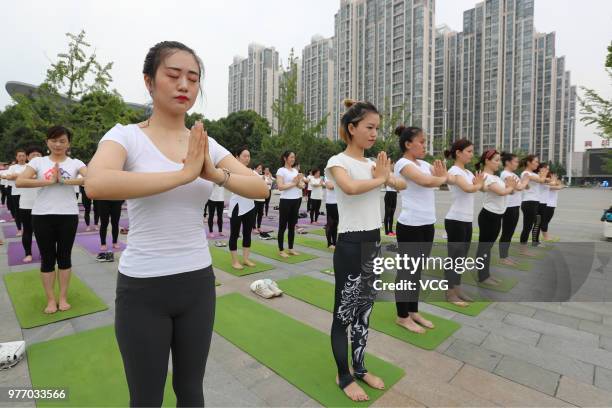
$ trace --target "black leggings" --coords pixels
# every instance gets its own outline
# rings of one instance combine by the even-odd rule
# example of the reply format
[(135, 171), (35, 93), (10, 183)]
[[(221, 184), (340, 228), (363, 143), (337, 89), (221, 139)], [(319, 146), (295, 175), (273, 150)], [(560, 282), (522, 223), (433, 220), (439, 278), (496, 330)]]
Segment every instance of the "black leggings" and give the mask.
[(55, 266), (56, 262), (59, 269), (64, 270), (71, 268), (71, 253), (78, 225), (78, 215), (51, 214), (53, 215), (32, 215), (32, 222), (33, 229), (37, 242), (41, 257), (41, 272), (46, 273), (55, 271)]
[(397, 192), (393, 191), (386, 191), (384, 198), (384, 202), (385, 208), (384, 217), (385, 235), (393, 231), (393, 222), (394, 214), (396, 209), (397, 201)]
[(503, 215), (502, 219), (502, 223), (501, 236), (499, 242), (499, 246), (500, 258), (504, 259), (508, 257), (510, 244), (517, 225), (519, 218), (519, 206), (515, 206), (513, 207), (508, 207)]
[[(83, 205), (85, 210), (84, 215), (84, 220), (87, 226), (90, 226), (90, 218), (92, 206), (92, 201), (86, 194), (84, 187), (80, 185), (80, 189)], [(98, 225), (99, 217), (98, 210), (98, 206), (94, 200), (93, 204), (94, 220), (94, 225)]]
[(480, 231), (478, 248), (477, 249), (476, 258), (484, 258), (484, 267), (478, 271), (478, 281), (481, 282), (487, 279), (490, 275), (491, 248), (492, 248), (499, 235), (501, 228), (503, 214), (497, 214), (482, 208), (482, 209), (478, 217), (478, 222)]
[(223, 217), (224, 201), (214, 201), (210, 200), (207, 202), (208, 210), (208, 220), (209, 232), (212, 233), (213, 231), (214, 217), (216, 211), (217, 214), (217, 221), (218, 231), (222, 233), (223, 223)]
[[(448, 248), (448, 257), (455, 260), (461, 258), (466, 258), (469, 252), (473, 229), (472, 222), (466, 222), (455, 220), (445, 219), (445, 230), (447, 234)], [(456, 286), (461, 285), (461, 280), (462, 274), (456, 272), (452, 269), (445, 269), (445, 278), (448, 282), (448, 286), (451, 290)]]
[(6, 186), (5, 190), (6, 192), (6, 204), (7, 208), (11, 214), (12, 217), (14, 218), (12, 207), (11, 196), (12, 187), (10, 186)]
[(261, 228), (261, 225), (264, 212), (264, 204), (266, 204), (262, 201), (255, 201), (255, 209), (256, 220), (255, 225), (257, 229)]
[(22, 230), (22, 224), (21, 217), (19, 211), (19, 209), (20, 195), (11, 195), (10, 198), (11, 202), (11, 206), (10, 210), (12, 215), (15, 220), (16, 225), (18, 230)]
[(130, 394), (130, 406), (138, 406), (161, 407), (168, 368), (169, 354), (172, 350), (173, 387), (177, 400), (177, 406), (204, 406), (203, 379), (211, 340), (215, 311), (215, 279), (212, 266), (197, 271), (150, 278), (134, 278), (118, 273), (115, 305), (115, 331), (119, 349), (121, 353)]
[(538, 201), (523, 201), (521, 205), (521, 209), (523, 214), (523, 227), (520, 238), (520, 244), (526, 244), (528, 240), (530, 234), (536, 223), (537, 219), (539, 203)]
[(281, 252), (284, 248), (284, 235), (286, 229), (288, 232), (288, 248), (293, 249), (295, 231), (295, 227), (298, 221), (298, 216), (302, 198), (291, 199), (281, 198), (279, 205), (279, 226), (277, 239), (278, 241), (278, 247)]
[(307, 196), (307, 212), (310, 212), (311, 208), (312, 200), (311, 201), (311, 196), (312, 190), (306, 190)]
[(98, 200), (98, 210), (100, 214), (100, 231), (99, 229), (101, 245), (106, 245), (106, 239), (109, 222), (109, 217), (112, 228), (112, 240), (113, 244), (117, 243), (119, 232), (119, 222), (121, 214), (121, 209), (123, 201), (117, 200)]
[(555, 207), (544, 206), (546, 207), (543, 209), (543, 213), (542, 222), (540, 228), (540, 230), (544, 232), (548, 232), (548, 227), (551, 220), (554, 214), (555, 208)]
[(269, 209), (269, 205), (271, 198), (272, 192), (273, 191), (269, 190), (269, 194), (265, 201), (265, 215), (267, 218)]
[[(412, 258), (428, 257), (432, 249), (435, 232), (434, 224), (415, 226), (410, 226), (404, 225), (398, 222), (396, 228), (396, 237), (398, 244), (398, 254), (403, 257), (406, 254)], [(421, 263), (413, 274), (412, 271), (398, 268), (395, 282), (399, 283), (401, 280), (415, 282), (415, 290), (412, 290), (408, 293), (409, 301), (399, 301), (400, 297), (405, 299), (406, 295), (396, 292), (396, 302), (397, 316), (401, 318), (407, 318), (409, 314), (418, 312), (418, 300), (420, 289), (420, 284), (422, 266)]]
[(5, 205), (7, 196), (7, 191), (6, 186), (2, 185), (0, 186), (1, 198), (1, 204), (4, 205)]
[(347, 328), (351, 325), (352, 366), (356, 378), (363, 378), (367, 372), (364, 362), (369, 326), (369, 320), (376, 296), (376, 291), (373, 286), (376, 278), (373, 269), (373, 261), (375, 257), (381, 256), (380, 235), (380, 230), (341, 233), (338, 238), (338, 244), (333, 256), (335, 287), (333, 321), (331, 329), (331, 342), (333, 355), (337, 366), (340, 388), (344, 388), (355, 380), (349, 370)]
[(22, 243), (26, 256), (32, 256), (32, 238), (33, 234), (32, 225), (32, 220), (31, 209), (19, 209), (20, 214), (20, 218), (23, 226)]
[(326, 204), (326, 214), (327, 220), (325, 228), (328, 248), (331, 244), (332, 245), (336, 246), (337, 242), (337, 230), (339, 221), (339, 217), (337, 204)]
[(240, 233), (240, 228), (242, 225), (242, 248), (250, 248), (251, 244), (251, 234), (255, 219), (255, 210), (254, 208), (242, 215), (238, 215), (239, 211), (239, 205), (236, 203), (232, 212), (230, 220), (230, 227), (229, 250), (232, 251), (236, 251), (237, 247), (238, 237)]
[(322, 200), (320, 199), (312, 199), (311, 197), (310, 202), (311, 200), (310, 209), (310, 217), (311, 223), (314, 222), (318, 221), (321, 204)]

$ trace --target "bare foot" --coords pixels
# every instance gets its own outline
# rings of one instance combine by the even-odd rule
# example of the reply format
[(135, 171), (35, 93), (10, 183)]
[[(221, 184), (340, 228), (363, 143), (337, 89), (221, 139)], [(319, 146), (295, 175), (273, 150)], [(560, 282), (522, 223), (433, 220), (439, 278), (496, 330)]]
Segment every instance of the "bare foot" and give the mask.
[(298, 252), (293, 249), (289, 249), (287, 252), (291, 255), (295, 256), (300, 255)]
[(328, 249), (333, 250), (335, 250), (335, 246), (334, 245), (330, 245), (329, 247), (328, 245)]
[(29, 256), (24, 257), (22, 261), (24, 263), (31, 263), (32, 261), (32, 257), (31, 255), (27, 255)]
[(57, 305), (55, 300), (51, 301), (49, 301), (46, 308), (44, 309), (44, 313), (47, 314), (52, 314), (57, 312)]
[(120, 249), (120, 244), (118, 243), (114, 243), (113, 246), (114, 249)]
[(447, 294), (446, 298), (448, 302), (456, 306), (461, 307), (468, 307), (469, 305), (468, 303), (455, 294)]
[(101, 245), (100, 248), (101, 251), (103, 252), (107, 251), (108, 248), (107, 245)]
[(289, 258), (289, 254), (288, 253), (284, 251), (280, 251), (279, 254), (280, 257), (285, 258)]
[(468, 295), (464, 292), (458, 287), (456, 289), (456, 293), (458, 297), (464, 301), (468, 302), (472, 302), (475, 300)]
[(65, 300), (60, 299), (59, 304), (59, 310), (63, 312), (69, 310), (71, 307), (71, 305)]
[(91, 226), (87, 226), (85, 230), (87, 232), (88, 232), (92, 231), (92, 227)]
[(514, 266), (516, 265), (516, 262), (509, 258), (503, 258), (498, 262), (505, 265)]
[(240, 270), (244, 269), (243, 265), (238, 262), (232, 262), (232, 268), (239, 270)]
[(17, 230), (16, 236), (19, 237), (23, 235), (23, 233), (20, 229), (18, 232)]
[(256, 263), (253, 262), (247, 259), (244, 259), (243, 262), (246, 266), (252, 267), (256, 266)]
[(499, 284), (499, 282), (494, 279), (490, 277), (486, 279), (483, 281), (479, 283), (492, 286), (498, 286)]
[(531, 252), (526, 249), (522, 249), (519, 251), (521, 255), (529, 257), (534, 257), (535, 255), (535, 254)]
[(96, 231), (99, 231), (99, 226), (97, 225), (95, 225), (94, 228)]
[(422, 334), (426, 332), (424, 328), (419, 325), (409, 317), (405, 318), (400, 318), (399, 316), (396, 320), (396, 323), (412, 332), (419, 334)]
[(430, 321), (426, 319), (418, 313), (413, 313), (409, 316), (413, 319), (412, 320), (424, 327), (429, 329), (433, 329), (435, 327), (433, 323)]
[[(369, 399), (368, 395), (365, 392), (354, 380), (342, 390), (352, 401), (368, 401)], [(336, 375), (336, 384), (339, 385), (339, 381)]]
[(366, 373), (362, 379), (366, 383), (373, 388), (381, 390), (385, 389), (385, 386), (383, 381), (381, 378), (374, 375), (368, 372), (369, 373)]

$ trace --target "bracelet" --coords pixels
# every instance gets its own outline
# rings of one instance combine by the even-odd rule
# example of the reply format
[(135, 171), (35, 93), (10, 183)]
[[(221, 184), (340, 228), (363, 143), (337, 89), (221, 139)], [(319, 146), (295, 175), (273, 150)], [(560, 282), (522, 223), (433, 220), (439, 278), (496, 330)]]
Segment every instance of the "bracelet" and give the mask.
[(222, 182), (216, 184), (220, 187), (223, 187), (227, 182), (229, 179), (231, 175), (230, 171), (225, 168), (221, 168), (224, 174), (224, 178)]

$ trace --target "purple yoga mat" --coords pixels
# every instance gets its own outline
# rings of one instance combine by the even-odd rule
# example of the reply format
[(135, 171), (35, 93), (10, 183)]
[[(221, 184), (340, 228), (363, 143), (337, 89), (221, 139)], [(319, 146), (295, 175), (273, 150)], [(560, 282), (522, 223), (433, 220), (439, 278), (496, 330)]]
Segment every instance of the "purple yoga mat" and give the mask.
[[(8, 262), (9, 266), (24, 265), (26, 264), (22, 261), (25, 256), (25, 253), (21, 242), (9, 242), (7, 251), (8, 255)], [(40, 263), (41, 258), (39, 250), (37, 246), (36, 241), (32, 241), (32, 253), (33, 261), (27, 264)]]
[(11, 212), (5, 211), (7, 212), (3, 212), (0, 216), (0, 220), (1, 219), (7, 222), (12, 222), (10, 221), (12, 217), (10, 213)]
[[(99, 234), (87, 234), (85, 235), (78, 235), (75, 240), (75, 244), (80, 245), (93, 255), (97, 255), (101, 252), (100, 247), (100, 239)], [(107, 243), (108, 251), (117, 252), (124, 251), (127, 245), (119, 240), (120, 249), (116, 249), (112, 248), (112, 239), (109, 234), (107, 237)]]
[[(5, 238), (13, 238), (17, 237), (16, 232), (17, 234), (17, 228), (15, 224), (11, 224), (7, 225), (2, 225), (2, 227)], [(93, 233), (97, 232), (93, 229), (90, 231), (86, 231), (87, 225), (83, 222), (85, 221), (80, 221), (77, 228), (77, 234), (86, 233)]]

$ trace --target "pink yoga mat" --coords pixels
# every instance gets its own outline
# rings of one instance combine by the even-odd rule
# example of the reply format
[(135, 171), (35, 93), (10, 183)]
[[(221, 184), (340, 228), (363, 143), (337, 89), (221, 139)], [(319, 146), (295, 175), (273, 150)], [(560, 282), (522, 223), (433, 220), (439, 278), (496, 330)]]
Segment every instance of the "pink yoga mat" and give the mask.
[[(10, 242), (7, 249), (8, 257), (8, 262), (9, 266), (25, 265), (22, 260), (25, 256), (25, 252), (21, 242)], [(41, 259), (39, 250), (35, 240), (32, 243), (32, 254), (33, 260), (30, 264), (40, 263)]]
[[(101, 252), (100, 247), (100, 238), (99, 234), (84, 234), (82, 235), (78, 235), (75, 239), (75, 244), (81, 246), (93, 255), (97, 255)], [(106, 251), (119, 252), (124, 251), (127, 245), (119, 240), (120, 249), (116, 249), (112, 248), (112, 239), (110, 233), (107, 237), (107, 244), (108, 250)]]

